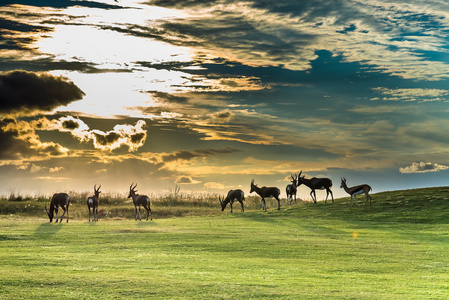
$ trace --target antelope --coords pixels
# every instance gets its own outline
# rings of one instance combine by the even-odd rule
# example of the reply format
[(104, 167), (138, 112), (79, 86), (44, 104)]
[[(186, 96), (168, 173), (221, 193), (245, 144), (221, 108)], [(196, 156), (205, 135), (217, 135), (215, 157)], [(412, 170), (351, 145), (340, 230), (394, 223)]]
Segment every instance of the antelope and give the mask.
[[(99, 197), (101, 185), (100, 185), (98, 189), (96, 187), (96, 183), (94, 186), (94, 195), (90, 197), (89, 196), (87, 200), (87, 204), (89, 211), (89, 221), (90, 223), (91, 215), (92, 214), (93, 214), (92, 219), (92, 221), (98, 221), (97, 212), (98, 214)], [(92, 207), (92, 211), (91, 213), (91, 209)]]
[(318, 178), (314, 177), (310, 179), (305, 179), (305, 176), (300, 177), (301, 173), (302, 174), (302, 170), (298, 176), (298, 186), (302, 184), (303, 184), (310, 188), (311, 190), (310, 194), (315, 204), (317, 203), (316, 194), (315, 190), (321, 190), (326, 189), (327, 194), (326, 195), (325, 204), (327, 201), (328, 195), (331, 194), (332, 200), (332, 202), (334, 202), (333, 195), (332, 191), (330, 189), (332, 186), (332, 181), (328, 178)]
[(243, 201), (245, 200), (243, 191), (239, 189), (235, 189), (237, 190), (230, 190), (227, 195), (226, 198), (221, 199), (219, 194), (219, 200), (223, 211), (228, 203), (230, 203), (231, 210), (231, 214), (233, 211), (232, 206), (234, 202), (235, 201), (236, 201), (240, 202), (242, 210), (242, 212), (244, 212), (244, 208)]
[(296, 203), (296, 198), (298, 177), (295, 173), (295, 178), (291, 173), (292, 183), (292, 184), (287, 185), (286, 189), (287, 199), (287, 203), (291, 204), (293, 200), (293, 195), (295, 199), (295, 205)]
[(351, 196), (350, 205), (351, 207), (352, 205), (352, 199), (354, 198), (355, 203), (360, 207), (360, 206), (356, 200), (356, 196), (358, 195), (365, 194), (366, 198), (365, 206), (369, 199), (370, 201), (370, 205), (372, 204), (371, 197), (368, 193), (373, 189), (369, 186), (370, 185), (364, 184), (352, 187), (348, 187), (346, 183), (346, 179), (345, 178), (341, 178), (341, 183), (340, 188), (342, 188)]
[(261, 202), (262, 208), (265, 212), (267, 210), (266, 205), (265, 198), (269, 198), (274, 197), (278, 202), (278, 210), (280, 210), (280, 199), (279, 201), (280, 190), (276, 187), (266, 187), (264, 186), (260, 188), (256, 185), (254, 183), (254, 178), (251, 182), (251, 188), (250, 193), (255, 192), (260, 196), (261, 196)]
[(51, 223), (54, 217), (54, 213), (56, 212), (56, 219), (55, 223), (59, 222), (58, 221), (58, 209), (60, 206), (63, 210), (63, 214), (62, 214), (60, 222), (62, 222), (64, 216), (67, 210), (67, 218), (66, 216), (67, 221), (65, 222), (68, 222), (68, 209), (70, 202), (70, 198), (68, 194), (64, 193), (55, 193), (52, 197), (50, 204), (50, 211), (48, 211), (45, 205), (45, 210), (49, 218), (49, 219)]
[(140, 207), (143, 206), (147, 212), (147, 219), (146, 219), (148, 222), (148, 218), (151, 214), (151, 221), (152, 219), (152, 213), (150, 207), (150, 200), (148, 196), (144, 195), (140, 195), (136, 194), (137, 190), (135, 190), (137, 183), (136, 184), (133, 188), (133, 184), (131, 184), (129, 193), (128, 198), (132, 198), (133, 199), (133, 203), (135, 207), (136, 214), (135, 219), (137, 222), (137, 207), (139, 207), (139, 219), (141, 222), (141, 212)]

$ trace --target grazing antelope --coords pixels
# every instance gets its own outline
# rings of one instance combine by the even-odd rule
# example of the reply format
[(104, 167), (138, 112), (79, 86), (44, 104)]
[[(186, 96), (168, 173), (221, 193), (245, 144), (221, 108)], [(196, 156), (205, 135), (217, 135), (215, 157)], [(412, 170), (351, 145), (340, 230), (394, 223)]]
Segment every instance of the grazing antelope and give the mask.
[(261, 196), (261, 201), (262, 209), (266, 211), (266, 205), (265, 198), (269, 198), (274, 197), (278, 202), (278, 210), (280, 210), (280, 198), (279, 200), (280, 190), (276, 187), (266, 187), (264, 186), (260, 188), (256, 185), (254, 183), (254, 178), (251, 182), (251, 188), (250, 193), (255, 192), (260, 196)]
[[(89, 211), (89, 221), (90, 223), (91, 215), (92, 214), (93, 214), (92, 219), (92, 221), (98, 221), (97, 212), (98, 214), (99, 197), (101, 185), (100, 185), (98, 189), (96, 187), (96, 183), (94, 186), (94, 195), (90, 197), (89, 196), (87, 200), (87, 204)], [(92, 213), (91, 211), (92, 208)]]
[(64, 193), (55, 193), (52, 197), (50, 204), (50, 211), (48, 211), (45, 205), (45, 210), (50, 220), (51, 223), (54, 217), (54, 213), (56, 213), (56, 219), (55, 223), (59, 222), (58, 221), (58, 209), (60, 206), (63, 210), (63, 214), (62, 214), (60, 222), (62, 222), (64, 216), (67, 210), (67, 221), (65, 222), (68, 222), (68, 209), (70, 202), (70, 198), (68, 194)]
[(301, 173), (302, 174), (302, 170), (298, 176), (298, 186), (302, 184), (303, 184), (310, 188), (311, 190), (310, 194), (315, 204), (317, 203), (316, 194), (315, 190), (321, 190), (326, 189), (327, 194), (326, 195), (325, 204), (327, 201), (328, 195), (331, 194), (332, 200), (333, 203), (334, 201), (333, 194), (330, 188), (332, 187), (332, 181), (328, 178), (318, 178), (314, 177), (310, 179), (305, 179), (305, 176), (300, 177)]
[(227, 195), (226, 198), (221, 199), (219, 194), (219, 200), (223, 211), (228, 203), (230, 203), (231, 210), (231, 214), (233, 211), (232, 206), (235, 200), (236, 201), (240, 202), (242, 208), (242, 212), (244, 212), (244, 208), (243, 201), (245, 200), (243, 191), (239, 189), (235, 189), (237, 190), (230, 190)]
[(286, 190), (287, 198), (287, 202), (290, 206), (293, 200), (293, 195), (294, 197), (295, 203), (296, 205), (296, 197), (297, 189), (298, 183), (297, 185), (298, 179), (298, 177), (295, 173), (295, 178), (291, 173), (292, 183), (292, 184), (287, 185)]
[(346, 183), (346, 179), (345, 178), (341, 178), (341, 184), (340, 188), (342, 188), (351, 196), (350, 205), (351, 207), (352, 205), (352, 199), (354, 198), (355, 203), (360, 207), (360, 206), (356, 200), (356, 196), (358, 195), (365, 194), (366, 198), (365, 206), (369, 199), (370, 201), (370, 205), (372, 204), (371, 200), (371, 196), (368, 194), (372, 189), (369, 185), (365, 184), (360, 185), (352, 187), (348, 187)]
[(132, 198), (133, 200), (133, 204), (135, 205), (135, 209), (136, 213), (135, 220), (137, 220), (137, 207), (139, 207), (139, 219), (141, 222), (141, 212), (140, 207), (143, 206), (147, 212), (147, 217), (146, 221), (151, 214), (151, 221), (152, 219), (152, 213), (150, 207), (150, 200), (148, 196), (144, 195), (140, 195), (136, 194), (137, 190), (135, 190), (137, 183), (136, 184), (133, 188), (133, 184), (131, 184), (129, 193), (128, 198)]

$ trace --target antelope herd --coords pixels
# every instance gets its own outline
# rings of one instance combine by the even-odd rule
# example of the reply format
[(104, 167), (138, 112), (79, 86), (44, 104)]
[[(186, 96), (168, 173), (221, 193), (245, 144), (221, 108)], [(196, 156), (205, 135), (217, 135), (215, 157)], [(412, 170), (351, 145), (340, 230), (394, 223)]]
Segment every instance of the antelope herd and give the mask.
[[(306, 179), (301, 170), (299, 174), (291, 174), (291, 184), (286, 185), (287, 205), (291, 205), (294, 199), (296, 204), (296, 196), (298, 187), (302, 184), (310, 188), (310, 195), (314, 203), (317, 204), (316, 190), (326, 190), (326, 197), (324, 202), (326, 203), (330, 193), (333, 203), (334, 201), (333, 194), (331, 190), (332, 182), (329, 178), (316, 178)], [(51, 223), (55, 217), (55, 223), (58, 223), (58, 209), (62, 207), (63, 213), (60, 220), (61, 223), (67, 212), (66, 221), (68, 223), (69, 215), (68, 210), (70, 203), (70, 196), (65, 193), (55, 193), (52, 197), (50, 203), (50, 211), (45, 205), (45, 210)], [(128, 198), (132, 198), (132, 201), (135, 207), (135, 220), (139, 219), (141, 222), (141, 205), (147, 212), (146, 220), (152, 220), (152, 212), (150, 206), (150, 198), (145, 195), (139, 195), (135, 189), (137, 184), (132, 183), (129, 189), (129, 193)], [(257, 186), (252, 178), (250, 186), (250, 193), (256, 192), (261, 198), (261, 204), (263, 211), (267, 210), (265, 198), (273, 198), (277, 200), (277, 207), (280, 211), (280, 189), (276, 187)], [(365, 206), (368, 202), (372, 204), (371, 197), (369, 193), (372, 189), (369, 185), (365, 184), (348, 187), (345, 178), (341, 178), (341, 183), (340, 188), (344, 189), (351, 197), (350, 202), (351, 208), (353, 199), (357, 206), (360, 207), (356, 199), (357, 195), (365, 194), (366, 199)], [(233, 202), (238, 201), (241, 205), (241, 209), (244, 213), (244, 206), (243, 201), (245, 200), (244, 193), (241, 189), (229, 190), (226, 197), (217, 196), (223, 212), (229, 202), (232, 214), (233, 212)], [(88, 221), (98, 221), (98, 215), (99, 197), (101, 185), (97, 188), (95, 183), (94, 188), (94, 195), (87, 198), (86, 202), (89, 212)]]

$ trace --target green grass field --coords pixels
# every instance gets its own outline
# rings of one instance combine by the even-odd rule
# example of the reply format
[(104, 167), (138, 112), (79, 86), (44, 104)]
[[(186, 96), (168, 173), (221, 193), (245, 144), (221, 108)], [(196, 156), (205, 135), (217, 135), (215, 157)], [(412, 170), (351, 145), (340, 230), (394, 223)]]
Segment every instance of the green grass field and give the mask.
[(88, 224), (87, 219), (79, 218), (60, 224), (49, 223), (44, 217), (4, 214), (0, 218), (0, 299), (147, 299), (151, 298), (210, 299), (284, 298), (299, 299), (447, 299), (449, 292), (449, 187), (423, 189), (380, 193), (373, 195), (373, 206), (349, 207), (348, 198), (337, 199), (335, 203), (303, 203), (278, 210), (241, 212), (238, 205), (232, 215), (217, 208), (216, 215), (158, 219), (152, 222), (108, 219)]

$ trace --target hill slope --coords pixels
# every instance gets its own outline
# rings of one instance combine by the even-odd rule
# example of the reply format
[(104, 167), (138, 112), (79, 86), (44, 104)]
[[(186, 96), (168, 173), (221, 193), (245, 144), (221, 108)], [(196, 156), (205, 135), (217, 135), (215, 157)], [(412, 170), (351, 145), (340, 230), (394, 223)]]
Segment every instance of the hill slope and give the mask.
[(449, 289), (447, 275), (449, 271), (449, 226), (446, 218), (449, 205), (447, 199), (449, 188), (433, 188), (373, 194), (373, 206), (351, 207), (347, 198), (339, 199), (334, 203), (305, 203), (266, 212), (224, 213), (220, 211), (215, 216), (160, 219), (150, 222), (129, 220), (89, 223), (84, 220), (74, 220), (61, 224), (48, 223), (47, 219), (32, 217), (0, 216), (0, 282), (1, 298), (8, 299), (13, 298), (41, 299), (53, 297), (68, 299), (146, 299), (150, 298), (177, 299), (232, 299), (267, 298), (320, 299), (325, 298), (348, 299), (444, 299)]

